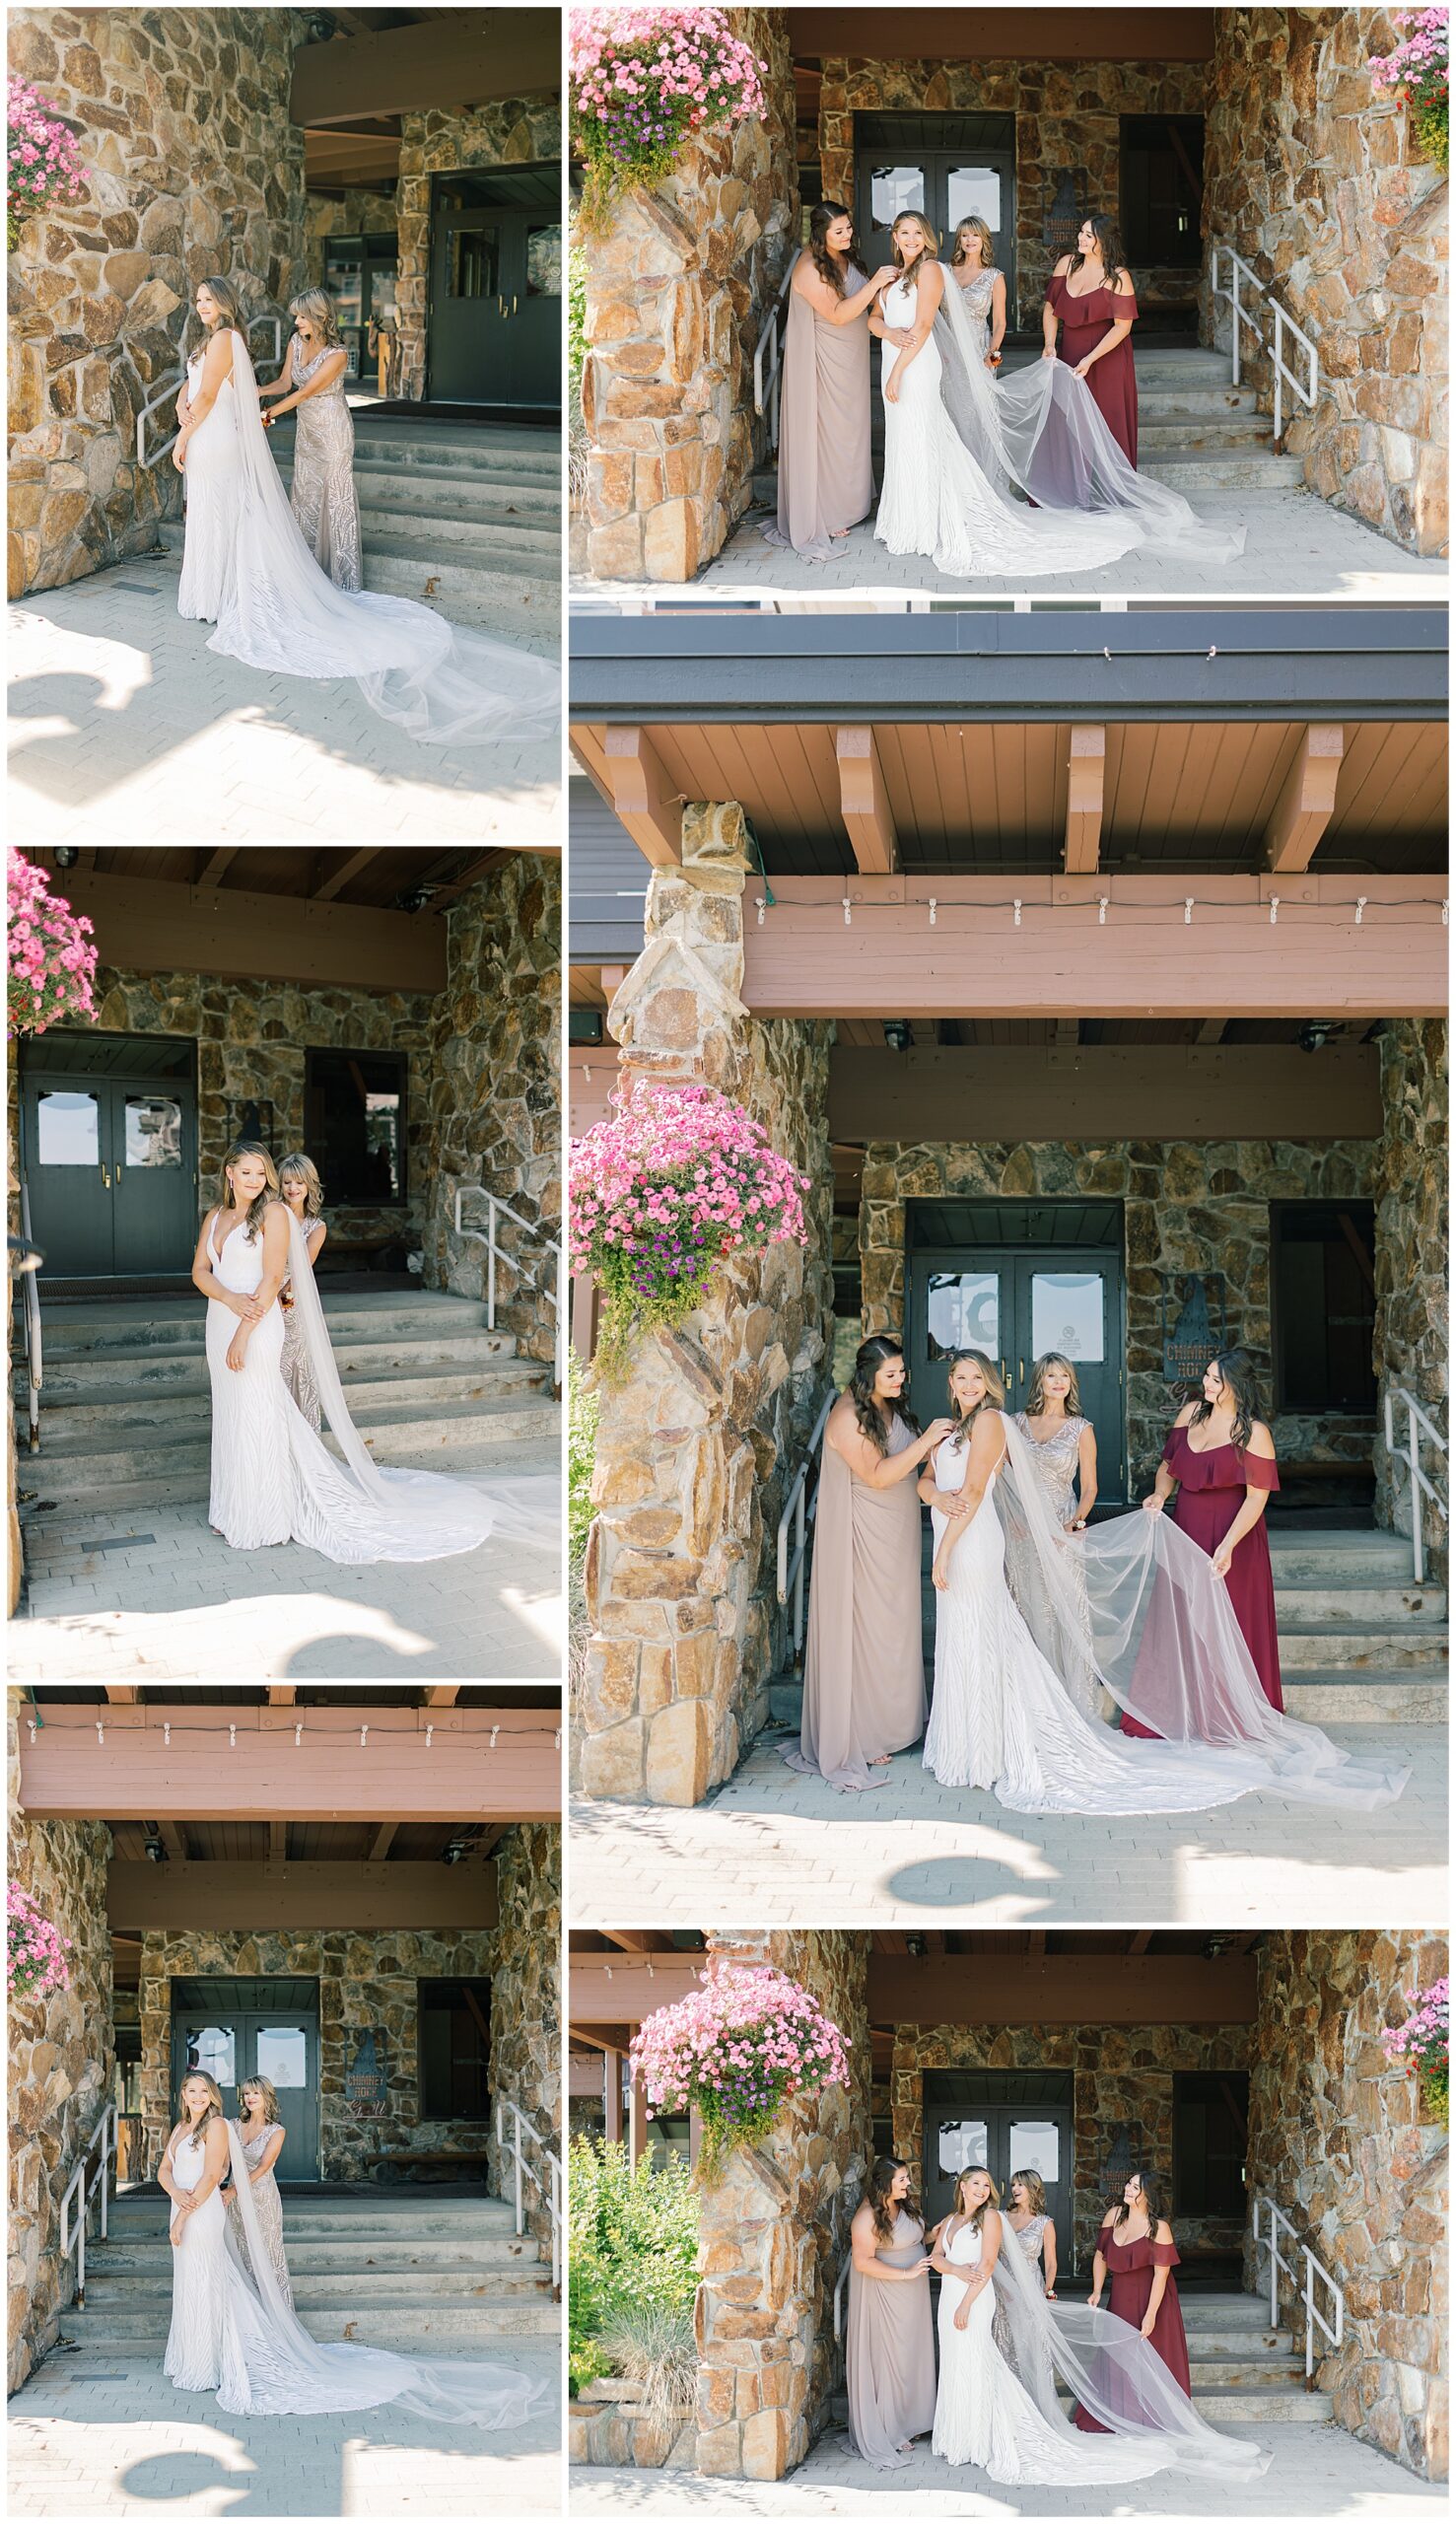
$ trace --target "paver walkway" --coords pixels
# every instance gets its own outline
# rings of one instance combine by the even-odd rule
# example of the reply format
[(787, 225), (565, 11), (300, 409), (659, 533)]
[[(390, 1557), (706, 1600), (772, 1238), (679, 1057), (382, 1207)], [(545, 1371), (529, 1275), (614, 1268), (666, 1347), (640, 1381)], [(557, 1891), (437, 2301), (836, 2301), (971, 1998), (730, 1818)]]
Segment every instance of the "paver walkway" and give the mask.
[(939, 598), (965, 595), (1213, 596), (1238, 600), (1250, 596), (1444, 596), (1448, 582), (1448, 563), (1413, 556), (1308, 491), (1252, 492), (1199, 488), (1192, 503), (1207, 524), (1247, 524), (1247, 547), (1238, 561), (1222, 567), (1129, 554), (1105, 570), (1026, 580), (986, 577), (967, 581), (942, 577), (924, 559), (895, 557), (874, 538), (870, 522), (851, 531), (831, 561), (811, 564), (768, 543), (759, 529), (768, 512), (752, 513), (688, 590), (669, 591), (658, 584), (574, 578), (572, 600), (611, 604), (677, 594), (724, 599), (737, 596), (770, 600), (777, 595), (807, 601), (917, 593)]
[[(337, 1677), (352, 1679), (555, 1679), (561, 1673), (563, 1609), (556, 1556), (493, 1538), (472, 1553), (426, 1563), (342, 1567), (300, 1545), (235, 1552), (208, 1526), (205, 1503), (140, 1508), (109, 1516), (102, 1504), (26, 1525), (27, 1616), (11, 1626), (10, 1670), (14, 1682)], [(495, 1489), (503, 1474), (479, 1477)]]
[(920, 2447), (908, 2468), (891, 2474), (875, 2473), (855, 2458), (842, 2431), (822, 2438), (801, 2467), (782, 2483), (723, 2482), (687, 2473), (581, 2467), (568, 2473), (568, 2512), (573, 2519), (607, 2515), (674, 2518), (775, 2516), (791, 2517), (857, 2516), (903, 2524), (906, 2518), (1147, 2518), (1151, 2524), (1175, 2524), (1175, 2519), (1217, 2519), (1219, 2524), (1240, 2524), (1245, 2517), (1361, 2519), (1361, 2524), (1406, 2524), (1445, 2500), (1445, 2489), (1417, 2480), (1375, 2450), (1335, 2427), (1275, 2426), (1228, 2431), (1255, 2436), (1273, 2450), (1274, 2462), (1261, 2481), (1229, 2488), (1194, 2479), (1159, 2479), (1111, 2489), (1092, 2498), (1060, 2490), (1000, 2488), (973, 2471), (952, 2472)]
[[(179, 561), (169, 557), (133, 559), (62, 589), (32, 595), (10, 607), (10, 830), (20, 842), (231, 839), (325, 843), (427, 837), (432, 843), (556, 839), (562, 824), (559, 743), (446, 749), (416, 743), (371, 711), (354, 684), (264, 674), (209, 651), (207, 625), (181, 621), (174, 606)], [(528, 620), (505, 616), (491, 628), (546, 655), (553, 640)]]
[[(58, 2350), (9, 2404), (7, 2514), (70, 2519), (126, 2516), (321, 2518), (354, 2517), (478, 2518), (560, 2513), (560, 2399), (554, 2394), (534, 2420), (503, 2435), (439, 2425), (386, 2409), (322, 2419), (253, 2419), (222, 2414), (212, 2396), (178, 2393), (168, 2383), (157, 2361)], [(503, 2340), (496, 2354), (559, 2387), (559, 2342)], [(405, 2353), (439, 2354), (430, 2344), (400, 2342)]]
[(1203, 1814), (1127, 1818), (1011, 1815), (988, 1793), (942, 1787), (923, 1767), (918, 1748), (888, 1764), (884, 1788), (853, 1796), (790, 1770), (781, 1757), (787, 1736), (761, 1738), (730, 1780), (701, 1807), (684, 1809), (575, 1799), (572, 1809), (570, 1900), (573, 1924), (650, 1925), (706, 1916), (749, 1923), (777, 1917), (831, 1927), (939, 1922), (984, 1927), (1047, 1923), (1329, 1926), (1415, 1925), (1445, 1920), (1447, 1896), (1446, 1738), (1441, 1728), (1353, 1726), (1326, 1730), (1345, 1749), (1410, 1763), (1414, 1774), (1400, 1801), (1369, 1814), (1320, 1809), (1263, 1793)]

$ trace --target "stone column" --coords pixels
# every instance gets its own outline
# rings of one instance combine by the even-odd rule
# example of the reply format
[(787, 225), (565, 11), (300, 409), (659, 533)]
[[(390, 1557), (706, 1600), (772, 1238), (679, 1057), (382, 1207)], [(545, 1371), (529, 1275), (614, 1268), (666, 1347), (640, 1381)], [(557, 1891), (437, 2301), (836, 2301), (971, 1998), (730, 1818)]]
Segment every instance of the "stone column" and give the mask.
[(828, 1242), (827, 1028), (754, 1022), (738, 996), (743, 974), (743, 889), (752, 852), (740, 806), (730, 804), (685, 807), (681, 865), (655, 870), (648, 893), (645, 949), (614, 997), (607, 1021), (622, 1047), (622, 1081), (706, 1082), (743, 1103), (764, 1125), (775, 1146), (813, 1177), (811, 1252), (787, 1243), (725, 1261), (687, 1322), (642, 1340), (629, 1383), (601, 1393), (586, 1588), (590, 1637), (574, 1736), (584, 1790), (690, 1805), (729, 1773), (766, 1713), (766, 1685), (779, 1643), (770, 1559), (786, 1471), (808, 1433), (830, 1336), (832, 1276)]
[(711, 1932), (709, 1951), (744, 1963), (773, 1964), (806, 1987), (845, 2035), (852, 2062), (852, 2087), (827, 2089), (790, 2103), (762, 2146), (736, 2148), (715, 2183), (703, 2186), (700, 2212), (700, 2282), (695, 2317), (699, 2350), (697, 2470), (711, 2477), (779, 2480), (802, 2461), (825, 2423), (836, 2379), (832, 2335), (832, 2300), (871, 2153), (867, 1935), (857, 1931)]
[[(1384, 1440), (1384, 1395), (1393, 1385), (1408, 1389), (1438, 1425), (1444, 1426), (1449, 1388), (1446, 1263), (1447, 1025), (1441, 1020), (1391, 1019), (1381, 1032), (1380, 1060), (1384, 1125), (1376, 1191), (1374, 1368), (1380, 1397), (1375, 1449), (1377, 1522), (1407, 1534), (1413, 1529), (1409, 1477), (1397, 1479)], [(1428, 1501), (1421, 1503), (1428, 1568), (1434, 1580), (1445, 1582), (1449, 1554), (1448, 1527)], [(1434, 1448), (1422, 1440), (1422, 1464), (1433, 1474), (1439, 1461)], [(1396, 1404), (1397, 1441), (1408, 1435), (1408, 1415)]]

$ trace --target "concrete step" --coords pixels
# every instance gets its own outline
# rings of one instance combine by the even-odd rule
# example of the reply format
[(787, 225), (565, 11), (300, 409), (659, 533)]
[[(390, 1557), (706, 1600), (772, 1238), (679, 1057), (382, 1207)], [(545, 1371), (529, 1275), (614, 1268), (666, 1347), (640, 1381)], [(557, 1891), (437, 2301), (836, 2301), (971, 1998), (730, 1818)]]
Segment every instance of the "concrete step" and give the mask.
[(1398, 1671), (1283, 1668), (1281, 1682), (1287, 1715), (1323, 1726), (1354, 1724), (1445, 1725), (1449, 1705), (1447, 1665)]
[[(122, 1392), (181, 1395), (208, 1390), (209, 1379), (203, 1343), (195, 1341), (182, 1348), (81, 1352), (58, 1360), (47, 1345), (44, 1357), (44, 1408), (75, 1398), (108, 1401)], [(491, 1365), (506, 1369), (517, 1359), (516, 1336), (475, 1330), (456, 1334), (421, 1332), (413, 1338), (331, 1342), (341, 1379), (348, 1392), (397, 1371), (444, 1373)], [(24, 1402), (28, 1388), (22, 1364), (13, 1369), (13, 1388), (18, 1404)]]
[[(190, 1365), (186, 1381), (107, 1384), (102, 1392), (83, 1388), (68, 1396), (53, 1394), (47, 1381), (42, 1420), (42, 1451), (49, 1454), (80, 1443), (108, 1443), (118, 1420), (129, 1429), (148, 1425), (154, 1445), (166, 1446), (211, 1429), (211, 1383)], [(486, 1359), (469, 1366), (429, 1367), (406, 1361), (377, 1372), (355, 1373), (345, 1386), (350, 1412), (357, 1420), (374, 1408), (394, 1408), (407, 1399), (418, 1413), (425, 1404), (471, 1399), (497, 1400), (544, 1390), (551, 1370), (531, 1361)]]
[(1281, 1665), (1285, 1674), (1308, 1670), (1396, 1671), (1445, 1665), (1448, 1654), (1448, 1634), (1444, 1616), (1423, 1614), (1407, 1618), (1400, 1626), (1378, 1626), (1355, 1620), (1328, 1619), (1281, 1621), (1279, 1631)]
[(1285, 1621), (1302, 1626), (1331, 1620), (1368, 1627), (1402, 1629), (1413, 1620), (1445, 1622), (1449, 1616), (1446, 1588), (1434, 1584), (1356, 1582), (1302, 1580), (1290, 1582), (1276, 1569), (1276, 1610), (1282, 1629)]

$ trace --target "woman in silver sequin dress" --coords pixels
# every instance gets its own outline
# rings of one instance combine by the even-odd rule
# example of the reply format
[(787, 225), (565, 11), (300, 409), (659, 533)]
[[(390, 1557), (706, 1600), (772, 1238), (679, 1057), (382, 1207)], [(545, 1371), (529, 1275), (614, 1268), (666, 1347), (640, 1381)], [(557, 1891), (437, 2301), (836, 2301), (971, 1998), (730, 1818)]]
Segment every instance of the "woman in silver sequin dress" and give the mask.
[(1005, 275), (993, 264), (994, 239), (986, 220), (974, 215), (962, 220), (956, 230), (950, 265), (951, 275), (961, 291), (963, 302), (984, 335), (983, 357), (991, 368), (999, 367), (1007, 318), (1007, 305)]
[[(293, 2297), (283, 2241), (281, 2200), (274, 2169), (287, 2136), (279, 2118), (277, 2093), (268, 2078), (248, 2079), (240, 2092), (243, 2111), (238, 2127), (251, 2180), (252, 2198), (268, 2258), (285, 2300), (292, 2307)], [(229, 2183), (223, 2191), (231, 2232), (246, 2268), (252, 2267), (234, 2189)]]
[[(292, 1214), (298, 1219), (306, 1239), (311, 1265), (315, 1264), (328, 1230), (321, 1215), (322, 1186), (316, 1169), (307, 1156), (294, 1153), (281, 1159), (278, 1169), (279, 1188)], [(297, 1406), (315, 1431), (321, 1431), (322, 1414), (319, 1393), (294, 1311), (291, 1284), (286, 1282), (281, 1294), (285, 1328), (280, 1370)]]
[[(1031, 1448), (1033, 1462), (1059, 1525), (1071, 1533), (1084, 1530), (1095, 1503), (1097, 1486), (1095, 1432), (1091, 1423), (1080, 1415), (1075, 1366), (1062, 1354), (1046, 1353), (1035, 1362), (1026, 1406), (1014, 1415), (1015, 1423)], [(1095, 1678), (1090, 1652), (1090, 1618), (1088, 1614), (1089, 1652), (1085, 1660), (1064, 1678), (1082, 1716), (1115, 1717), (1112, 1701)], [(1019, 1583), (1035, 1582), (1035, 1567), (1019, 1572)], [(1074, 1579), (1080, 1583), (1080, 1570), (1073, 1565)], [(1022, 1611), (1030, 1621), (1032, 1612), (1023, 1605)]]
[(355, 593), (363, 587), (360, 514), (353, 476), (354, 427), (343, 388), (348, 354), (340, 338), (334, 305), (323, 290), (309, 290), (289, 303), (295, 325), (279, 378), (258, 388), (260, 399), (281, 397), (265, 420), (267, 427), (286, 411), (297, 410), (297, 420), (291, 504), (301, 529), (319, 565), (339, 588)]

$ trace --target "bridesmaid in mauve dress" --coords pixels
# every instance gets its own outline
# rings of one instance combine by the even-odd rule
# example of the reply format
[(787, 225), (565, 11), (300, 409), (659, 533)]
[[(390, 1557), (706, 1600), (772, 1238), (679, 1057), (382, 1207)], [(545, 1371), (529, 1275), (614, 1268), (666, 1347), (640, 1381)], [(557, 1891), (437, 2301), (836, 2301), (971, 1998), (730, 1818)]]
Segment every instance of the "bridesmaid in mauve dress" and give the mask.
[(1138, 461), (1138, 397), (1130, 331), (1138, 314), (1131, 276), (1125, 267), (1115, 224), (1100, 214), (1082, 221), (1075, 253), (1059, 259), (1046, 292), (1043, 317), (1044, 357), (1058, 357), (1083, 377), (1105, 422), (1135, 469)]
[(815, 1520), (799, 1749), (784, 1756), (791, 1766), (850, 1790), (878, 1785), (870, 1769), (921, 1739), (927, 1716), (921, 1607), (921, 1512), (913, 1475), (953, 1425), (942, 1417), (922, 1434), (898, 1402), (908, 1375), (901, 1346), (889, 1336), (875, 1335), (861, 1346), (851, 1386), (835, 1403), (826, 1425)]
[(880, 2470), (902, 2469), (910, 2459), (911, 2441), (934, 2427), (936, 2397), (935, 2346), (924, 2221), (910, 2194), (909, 2169), (897, 2159), (880, 2158), (872, 2166), (864, 2198), (853, 2219), (846, 2353), (846, 2382), (851, 2441), (863, 2460)]
[(834, 539), (867, 518), (874, 502), (870, 448), (871, 387), (868, 314), (878, 288), (894, 277), (894, 266), (882, 267), (868, 280), (858, 266), (853, 221), (841, 204), (817, 204), (810, 213), (810, 243), (796, 262), (790, 287), (781, 392), (777, 529), (765, 528), (769, 540), (790, 546), (802, 558), (828, 560)]
[[(1161, 2200), (1156, 2185), (1146, 2176), (1134, 2175), (1126, 2186), (1121, 2208), (1109, 2212), (1100, 2233), (1094, 2257), (1091, 2306), (1098, 2304), (1106, 2277), (1111, 2276), (1110, 2313), (1143, 2333), (1185, 2395), (1192, 2397), (1188, 2348), (1173, 2271), (1180, 2261), (1169, 2225), (1161, 2213)], [(1078, 2407), (1075, 2413), (1075, 2425), (1083, 2432), (1110, 2432)]]
[[(1236, 1350), (1219, 1355), (1205, 1371), (1202, 1402), (1186, 1407), (1166, 1441), (1153, 1492), (1143, 1502), (1146, 1511), (1158, 1512), (1177, 1487), (1172, 1518), (1210, 1557), (1226, 1583), (1230, 1602), (1271, 1708), (1283, 1712), (1272, 1564), (1264, 1513), (1269, 1496), (1280, 1487), (1273, 1437), (1262, 1418), (1254, 1368), (1246, 1353)], [(1150, 1731), (1125, 1713), (1121, 1722), (1124, 1733), (1146, 1736)]]

